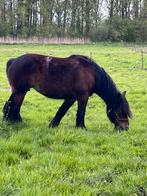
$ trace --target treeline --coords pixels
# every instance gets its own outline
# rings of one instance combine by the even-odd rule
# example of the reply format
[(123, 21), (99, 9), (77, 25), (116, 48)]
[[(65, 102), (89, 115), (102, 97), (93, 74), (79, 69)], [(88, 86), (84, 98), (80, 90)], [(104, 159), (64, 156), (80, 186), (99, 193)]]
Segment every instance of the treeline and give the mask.
[(93, 41), (121, 41), (119, 40), (128, 41), (143, 41), (141, 42), (147, 41), (147, 0), (0, 0), (0, 37), (4, 37), (9, 36), (13, 37), (28, 38), (33, 36), (50, 38), (54, 37), (63, 38), (65, 37), (70, 38), (89, 38)]

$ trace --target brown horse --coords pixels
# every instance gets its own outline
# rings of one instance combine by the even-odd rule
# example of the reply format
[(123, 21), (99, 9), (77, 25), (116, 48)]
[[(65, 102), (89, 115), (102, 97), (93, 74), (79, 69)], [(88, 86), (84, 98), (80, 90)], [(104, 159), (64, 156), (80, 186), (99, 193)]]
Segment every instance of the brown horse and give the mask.
[(95, 93), (101, 97), (106, 104), (107, 115), (111, 122), (119, 129), (124, 130), (129, 128), (129, 117), (131, 117), (131, 112), (127, 101), (124, 93), (120, 93), (117, 89), (113, 81), (109, 75), (105, 71), (102, 67), (98, 66), (95, 62), (87, 57), (79, 55), (73, 55), (67, 58), (58, 58), (35, 54), (26, 54), (14, 59), (10, 59), (7, 63), (7, 70), (6, 70), (8, 78), (12, 91), (12, 93), (9, 99), (6, 103), (3, 109), (4, 117), (3, 115), (4, 120), (14, 122), (21, 121), (20, 110), (23, 100), (27, 92), (32, 88), (36, 90), (40, 93), (48, 97), (56, 99), (64, 99), (64, 101), (51, 122), (50, 125), (52, 127), (58, 126), (62, 118), (68, 110), (74, 103), (76, 100), (78, 103), (78, 107), (76, 121), (76, 126), (78, 127), (85, 128), (84, 118), (87, 104), (89, 96)]

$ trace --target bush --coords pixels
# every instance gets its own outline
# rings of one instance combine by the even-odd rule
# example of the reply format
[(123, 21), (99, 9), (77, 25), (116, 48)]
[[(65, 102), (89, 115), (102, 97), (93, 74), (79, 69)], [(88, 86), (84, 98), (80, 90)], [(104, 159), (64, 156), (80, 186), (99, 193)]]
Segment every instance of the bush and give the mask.
[(108, 32), (108, 26), (104, 23), (102, 24), (100, 24), (97, 29), (92, 29), (90, 36), (90, 37), (92, 41), (106, 41), (107, 40)]

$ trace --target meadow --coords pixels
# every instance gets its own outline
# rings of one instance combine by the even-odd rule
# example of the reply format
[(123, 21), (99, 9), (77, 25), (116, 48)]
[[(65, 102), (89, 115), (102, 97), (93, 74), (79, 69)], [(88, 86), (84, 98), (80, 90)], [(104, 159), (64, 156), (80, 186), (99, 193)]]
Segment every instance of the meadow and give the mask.
[[(37, 196), (60, 195), (118, 195), (127, 196), (125, 195), (143, 196), (147, 195), (147, 96), (147, 70), (140, 69), (141, 65), (141, 57), (140, 53), (132, 50), (120, 44), (115, 44), (99, 43), (101, 44), (77, 45), (0, 45), (0, 195), (3, 196)], [(127, 90), (127, 98), (130, 104), (133, 115), (130, 125), (129, 131), (119, 132), (115, 130), (113, 126), (106, 117), (105, 104), (98, 96), (94, 95), (89, 99), (86, 114), (86, 122), (87, 130), (79, 129), (75, 128), (75, 121), (77, 105), (75, 104), (68, 112), (61, 122), (58, 128), (48, 128), (49, 120), (50, 122), (63, 100), (54, 100), (44, 97), (32, 89), (25, 98), (21, 111), (23, 122), (18, 124), (8, 124), (2, 121), (2, 109), (5, 102), (10, 96), (9, 86), (5, 72), (6, 63), (9, 58), (16, 57), (25, 53), (36, 53), (62, 57), (68, 56), (72, 54), (81, 54), (90, 56), (110, 74), (117, 86), (122, 91)], [(144, 65), (147, 69), (147, 55), (144, 55)]]

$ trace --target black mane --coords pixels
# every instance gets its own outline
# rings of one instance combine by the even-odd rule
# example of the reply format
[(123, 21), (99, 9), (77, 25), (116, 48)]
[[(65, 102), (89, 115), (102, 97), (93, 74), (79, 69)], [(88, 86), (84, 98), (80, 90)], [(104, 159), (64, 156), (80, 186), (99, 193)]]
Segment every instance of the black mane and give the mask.
[(122, 112), (124, 114), (130, 118), (131, 118), (132, 115), (130, 110), (129, 105), (125, 97), (123, 97), (119, 90), (117, 88), (114, 82), (108, 73), (92, 59), (89, 58), (89, 57), (81, 55), (73, 55), (69, 57), (72, 58), (78, 57), (83, 63), (85, 61), (86, 64), (92, 65), (95, 71), (97, 80), (96, 79), (95, 93), (99, 95), (105, 102), (107, 106), (107, 111), (108, 111), (113, 109), (114, 111), (116, 108)]
[(115, 84), (112, 79), (104, 69), (97, 64), (96, 63), (93, 59), (88, 58), (87, 56), (77, 55), (73, 55), (69, 57), (71, 58), (75, 58), (76, 57), (80, 59), (83, 63), (91, 65), (94, 69), (96, 74), (96, 80), (95, 93), (96, 93), (104, 100), (107, 105), (108, 108), (111, 108), (113, 105), (119, 93), (119, 91), (117, 89)]

